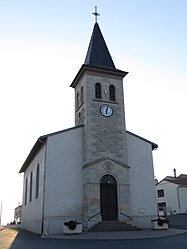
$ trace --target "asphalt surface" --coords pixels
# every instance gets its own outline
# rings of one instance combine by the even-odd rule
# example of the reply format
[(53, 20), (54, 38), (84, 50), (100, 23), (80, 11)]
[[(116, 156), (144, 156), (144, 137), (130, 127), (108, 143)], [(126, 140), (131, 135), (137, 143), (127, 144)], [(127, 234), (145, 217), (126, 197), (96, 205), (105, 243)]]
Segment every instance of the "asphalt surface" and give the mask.
[(109, 249), (159, 249), (187, 249), (187, 215), (174, 216), (170, 216), (169, 230), (150, 230), (123, 232), (83, 232), (82, 234), (69, 236), (62, 234), (50, 235), (43, 237), (39, 235), (22, 230), (17, 226), (3, 227), (5, 228), (0, 227), (0, 249), (102, 249), (106, 247)]
[[(81, 239), (77, 237), (74, 240), (72, 236), (66, 236), (66, 239), (62, 237), (56, 238), (42, 237), (38, 235), (16, 228), (11, 228), (5, 228), (0, 231), (0, 249), (102, 249), (106, 247), (109, 249), (141, 249), (139, 248), (148, 249), (156, 249), (160, 248), (169, 249), (187, 249), (187, 231), (182, 231), (184, 232), (177, 235), (173, 233), (168, 236), (167, 234), (163, 237), (139, 238), (114, 238), (114, 235), (120, 233), (108, 232), (102, 234), (102, 240), (95, 237), (91, 238), (91, 232), (88, 238)], [(148, 235), (148, 231), (144, 231), (145, 235)], [(97, 232), (94, 232), (95, 236), (99, 236)], [(162, 231), (153, 231), (155, 234)], [(124, 235), (130, 232), (122, 232)], [(134, 234), (139, 231), (135, 231), (131, 234)], [(171, 231), (170, 229), (166, 231)]]

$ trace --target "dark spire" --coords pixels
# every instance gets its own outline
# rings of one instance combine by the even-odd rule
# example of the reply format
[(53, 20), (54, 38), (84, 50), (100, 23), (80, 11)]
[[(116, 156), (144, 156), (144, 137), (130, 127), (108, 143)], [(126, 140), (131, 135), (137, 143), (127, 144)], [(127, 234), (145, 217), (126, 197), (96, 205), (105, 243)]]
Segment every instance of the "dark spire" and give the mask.
[(111, 68), (115, 69), (115, 65), (114, 65), (113, 61), (106, 44), (100, 29), (98, 23), (96, 22), (94, 26), (93, 32), (91, 38), (87, 53), (85, 60), (85, 64)]

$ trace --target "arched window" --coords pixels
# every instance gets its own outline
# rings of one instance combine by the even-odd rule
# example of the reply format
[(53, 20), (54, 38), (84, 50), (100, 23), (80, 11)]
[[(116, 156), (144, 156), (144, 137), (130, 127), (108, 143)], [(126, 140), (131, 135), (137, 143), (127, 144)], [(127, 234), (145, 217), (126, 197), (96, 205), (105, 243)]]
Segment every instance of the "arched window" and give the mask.
[(100, 99), (102, 98), (101, 93), (101, 84), (100, 83), (96, 83), (95, 86), (95, 98)]
[(83, 87), (81, 87), (81, 93), (80, 97), (81, 105), (83, 103), (84, 99), (83, 91)]
[(115, 87), (114, 85), (110, 85), (109, 88), (109, 93), (111, 102), (112, 101), (116, 101)]
[(29, 196), (30, 203), (32, 200), (32, 187), (33, 183), (32, 185), (33, 181), (33, 173), (31, 171), (30, 178), (30, 198)]
[(100, 181), (100, 184), (115, 184), (116, 186), (116, 181), (114, 177), (111, 175), (107, 174), (103, 176)]
[(76, 98), (76, 107), (78, 110), (79, 106), (79, 93), (77, 91)]
[(25, 206), (27, 203), (27, 195), (28, 183), (28, 179), (26, 177), (25, 186)]
[(39, 164), (37, 165), (36, 174), (36, 187), (35, 198), (38, 198), (39, 194), (39, 177), (40, 173)]

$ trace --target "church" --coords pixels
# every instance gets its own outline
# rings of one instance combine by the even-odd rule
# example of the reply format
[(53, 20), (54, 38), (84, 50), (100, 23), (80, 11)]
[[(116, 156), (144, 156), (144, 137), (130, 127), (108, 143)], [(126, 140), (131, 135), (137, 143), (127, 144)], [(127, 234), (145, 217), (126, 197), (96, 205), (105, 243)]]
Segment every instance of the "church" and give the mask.
[(116, 68), (106, 44), (97, 20), (94, 25), (84, 64), (80, 68), (70, 86), (74, 89), (75, 99), (75, 126), (70, 128), (39, 137), (28, 155), (19, 172), (24, 174), (21, 228), (43, 235), (47, 234), (62, 233), (64, 222), (75, 220), (83, 224), (83, 229), (87, 230), (100, 222), (109, 221), (117, 221), (127, 223), (140, 228), (151, 228), (151, 219), (157, 217), (157, 205), (152, 152), (157, 149), (158, 145), (138, 135), (126, 130), (123, 88), (123, 80), (128, 73)]

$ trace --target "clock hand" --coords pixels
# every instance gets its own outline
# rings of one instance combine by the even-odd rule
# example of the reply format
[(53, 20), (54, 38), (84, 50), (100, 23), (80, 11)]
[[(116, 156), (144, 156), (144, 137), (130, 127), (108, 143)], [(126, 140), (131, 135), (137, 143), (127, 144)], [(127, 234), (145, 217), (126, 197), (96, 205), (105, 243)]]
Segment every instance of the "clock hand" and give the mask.
[(106, 111), (106, 115), (108, 112), (108, 110), (109, 106), (107, 106)]

